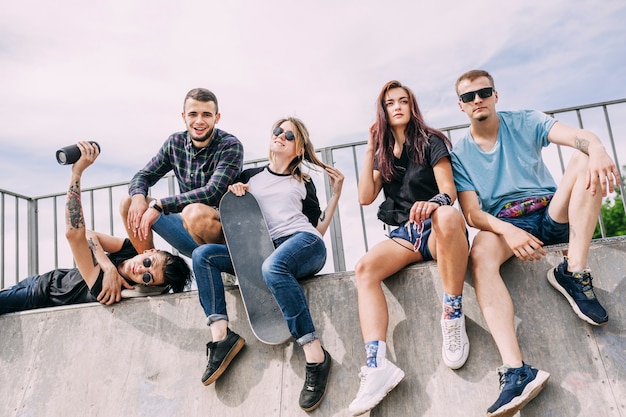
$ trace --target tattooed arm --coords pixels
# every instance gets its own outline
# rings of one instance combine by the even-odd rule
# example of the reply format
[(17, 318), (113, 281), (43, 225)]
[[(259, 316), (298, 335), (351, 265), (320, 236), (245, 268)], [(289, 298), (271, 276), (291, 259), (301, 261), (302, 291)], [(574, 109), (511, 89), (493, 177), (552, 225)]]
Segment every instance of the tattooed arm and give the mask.
[(87, 239), (81, 199), (81, 190), (80, 183), (82, 172), (90, 165), (94, 162), (98, 154), (97, 148), (87, 142), (79, 142), (78, 145), (81, 150), (81, 157), (72, 167), (69, 189), (68, 188), (65, 213), (66, 225), (66, 237), (70, 246), (75, 262), (83, 278), (90, 288), (94, 285), (101, 269)]
[(598, 189), (605, 197), (608, 192), (614, 192), (615, 186), (620, 183), (621, 176), (619, 171), (612, 159), (608, 154), (600, 139), (593, 133), (585, 129), (578, 129), (556, 122), (551, 129), (548, 135), (548, 140), (553, 143), (573, 148), (578, 150), (589, 156), (588, 169), (586, 187), (594, 196)]

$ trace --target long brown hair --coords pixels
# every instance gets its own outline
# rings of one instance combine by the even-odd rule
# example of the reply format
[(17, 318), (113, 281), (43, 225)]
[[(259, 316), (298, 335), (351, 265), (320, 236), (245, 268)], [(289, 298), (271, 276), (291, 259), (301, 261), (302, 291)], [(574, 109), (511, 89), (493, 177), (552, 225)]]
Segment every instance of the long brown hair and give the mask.
[(411, 116), (405, 130), (407, 152), (410, 159), (414, 160), (418, 164), (423, 164), (429, 135), (433, 134), (441, 138), (448, 147), (452, 146), (451, 141), (440, 131), (427, 125), (424, 120), (412, 90), (393, 79), (384, 85), (378, 97), (376, 107), (376, 120), (372, 128), (372, 133), (375, 145), (375, 153), (378, 163), (378, 168), (385, 183), (390, 183), (398, 171), (394, 165), (394, 157), (393, 152), (395, 141), (389, 121), (385, 103), (385, 98), (388, 91), (395, 88), (401, 88), (407, 93), (411, 110)]
[[(275, 122), (272, 127), (272, 137), (274, 129), (278, 127), (284, 122), (289, 121), (292, 125), (295, 138), (296, 157), (289, 163), (289, 171), (293, 177), (300, 181), (309, 179), (309, 175), (302, 172), (301, 167), (302, 162), (305, 161), (309, 163), (309, 165), (315, 165), (325, 169), (328, 166), (318, 159), (313, 144), (311, 143), (308, 130), (301, 120), (295, 117), (286, 117)], [(274, 158), (273, 152), (269, 151), (269, 160), (273, 162)]]

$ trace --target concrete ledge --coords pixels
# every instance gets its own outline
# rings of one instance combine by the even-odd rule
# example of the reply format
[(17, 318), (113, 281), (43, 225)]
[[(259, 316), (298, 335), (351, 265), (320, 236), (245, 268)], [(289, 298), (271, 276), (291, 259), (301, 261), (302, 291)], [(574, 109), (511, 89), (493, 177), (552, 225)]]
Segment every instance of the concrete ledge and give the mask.
[[(230, 416), (306, 416), (297, 403), (304, 376), (304, 358), (301, 349), (290, 343), (275, 347), (260, 344), (251, 334), (237, 290), (231, 287), (226, 293), (233, 328), (247, 340), (247, 345), (222, 378), (208, 388), (199, 381), (206, 364), (205, 345), (210, 336), (195, 292), (128, 300), (110, 308), (94, 304), (33, 311), (0, 316), (0, 416)], [(612, 238), (593, 242), (590, 259), (597, 294), (609, 312), (611, 322), (604, 328), (592, 327), (576, 317), (563, 297), (548, 284), (544, 274), (561, 260), (563, 247), (550, 247), (547, 258), (527, 265), (513, 259), (502, 267), (515, 303), (517, 330), (526, 362), (552, 373), (547, 388), (521, 412), (521, 416), (626, 416), (626, 238)], [(435, 263), (408, 267), (384, 283), (390, 310), (389, 355), (407, 374), (403, 381), (370, 416), (482, 416), (499, 393), (495, 368), (500, 365), (499, 355), (478, 308), (470, 279), (466, 280), (464, 304), (471, 347), (469, 361), (458, 371), (449, 370), (441, 361), (441, 333), (439, 325), (441, 286)], [(358, 320), (353, 272), (319, 276), (303, 283), (322, 342), (334, 358), (327, 397), (313, 416), (350, 416), (347, 407), (358, 390), (358, 372), (365, 359)]]

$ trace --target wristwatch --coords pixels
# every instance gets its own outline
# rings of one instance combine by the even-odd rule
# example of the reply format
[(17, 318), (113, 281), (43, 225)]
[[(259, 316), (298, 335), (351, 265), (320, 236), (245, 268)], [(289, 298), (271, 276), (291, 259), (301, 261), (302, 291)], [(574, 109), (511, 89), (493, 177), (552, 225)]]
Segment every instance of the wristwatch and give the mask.
[(164, 212), (163, 211), (162, 207), (161, 207), (158, 205), (157, 204), (158, 200), (154, 199), (152, 200), (151, 200), (148, 206), (149, 208), (153, 208), (159, 212), (160, 213)]

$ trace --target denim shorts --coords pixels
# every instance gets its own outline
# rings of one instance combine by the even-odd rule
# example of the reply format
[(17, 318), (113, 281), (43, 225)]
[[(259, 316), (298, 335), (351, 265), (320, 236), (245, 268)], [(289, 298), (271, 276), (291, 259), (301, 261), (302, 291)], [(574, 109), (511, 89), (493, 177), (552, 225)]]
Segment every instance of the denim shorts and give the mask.
[(431, 219), (428, 219), (423, 222), (423, 231), (418, 234), (415, 225), (413, 225), (410, 235), (407, 227), (403, 225), (395, 229), (389, 234), (389, 238), (399, 238), (407, 241), (414, 245), (417, 239), (421, 237), (421, 241), (418, 250), (422, 256), (424, 261), (429, 261), (433, 259), (432, 255), (428, 247), (428, 241), (431, 230)]
[(557, 223), (550, 217), (547, 208), (547, 207), (518, 217), (504, 218), (499, 219), (514, 225), (522, 229), (536, 237), (542, 241), (544, 245), (550, 245), (562, 243), (567, 243), (569, 240), (569, 223)]

